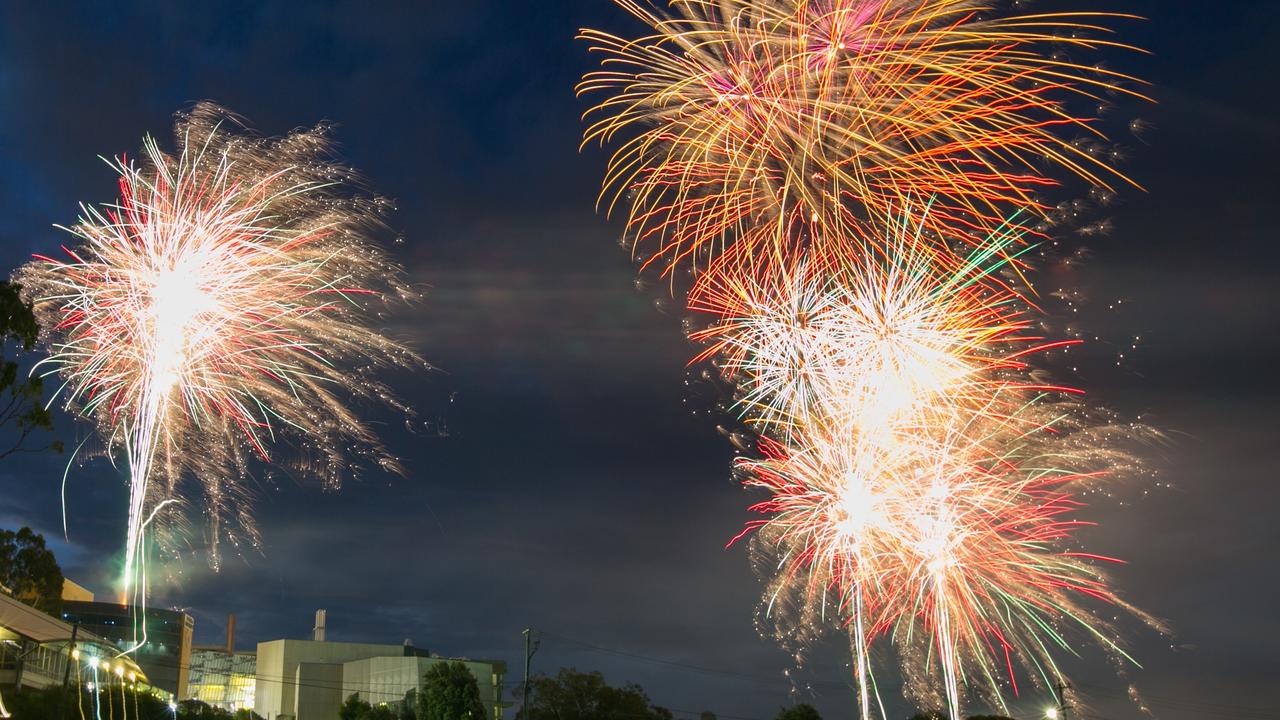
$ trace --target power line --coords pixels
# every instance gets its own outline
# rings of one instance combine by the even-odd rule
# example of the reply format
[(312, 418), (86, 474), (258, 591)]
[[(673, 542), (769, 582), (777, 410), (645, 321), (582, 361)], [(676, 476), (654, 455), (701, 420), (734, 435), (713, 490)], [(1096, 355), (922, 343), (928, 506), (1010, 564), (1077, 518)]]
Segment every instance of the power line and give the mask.
[[(1265, 718), (1274, 718), (1278, 714), (1274, 708), (1266, 708), (1228, 703), (1209, 702), (1184, 698), (1177, 698), (1161, 694), (1154, 694), (1143, 691), (1137, 691), (1138, 698), (1156, 705), (1178, 706), (1187, 709), (1194, 709), (1221, 710), (1236, 714), (1259, 715)], [(1089, 683), (1077, 682), (1080, 687), (1090, 690), (1090, 694), (1099, 694), (1115, 696), (1122, 696), (1127, 699), (1132, 697), (1128, 689), (1110, 688)]]
[[(563, 642), (597, 652), (701, 673), (761, 683), (794, 685), (789, 681), (782, 678), (745, 673), (738, 671), (691, 664), (607, 647), (540, 630), (545, 637), (549, 636)], [(850, 689), (851, 685), (834, 681), (816, 681), (807, 685), (822, 685), (844, 689)]]
[[(300, 682), (293, 677), (260, 675), (256, 672), (252, 673), (231, 671), (212, 671), (211, 674), (234, 678), (261, 680), (271, 683), (287, 684), (291, 686), (330, 690), (366, 689), (370, 692), (386, 692), (377, 688), (402, 687), (404, 683), (392, 682), (344, 682), (340, 685), (308, 682)], [(153, 662), (148, 661), (148, 664), (170, 669), (203, 669), (190, 663), (172, 662), (166, 659)], [(423, 658), (446, 662), (476, 662), (449, 658)], [(519, 684), (519, 681), (509, 681), (505, 680), (497, 685), (504, 687)], [(115, 676), (111, 673), (105, 673), (104, 676), (109, 675)], [(494, 683), (482, 683), (490, 686)]]
[[(549, 637), (593, 651), (655, 664), (730, 678), (740, 679), (763, 683), (791, 683), (781, 678), (755, 675), (738, 671), (693, 664), (612, 648), (579, 640), (555, 633), (541, 631), (544, 637)], [(1228, 703), (1218, 703), (1174, 697), (1138, 691), (1138, 699), (1156, 705), (1175, 707), (1190, 710), (1216, 710), (1231, 714), (1222, 716), (1240, 719), (1242, 715), (1255, 717), (1259, 720), (1269, 720), (1277, 716), (1276, 710), (1272, 709)], [(1082, 688), (1090, 690), (1088, 694), (1101, 693), (1131, 699), (1130, 691), (1126, 688), (1107, 687), (1085, 683), (1075, 683)], [(847, 689), (853, 686), (835, 681), (815, 681), (805, 685), (822, 685)]]
[(1199, 707), (1211, 709), (1217, 709), (1248, 713), (1266, 714), (1267, 717), (1276, 717), (1276, 708), (1265, 708), (1254, 706), (1247, 706), (1230, 703), (1219, 703), (1170, 697), (1161, 695), (1154, 695), (1138, 690), (1138, 696), (1144, 700), (1151, 700), (1159, 704), (1174, 704), (1187, 707)]
[[(581, 640), (556, 633), (538, 630), (539, 636), (594, 652), (657, 665), (731, 679), (757, 683), (794, 685), (786, 679), (673, 660), (606, 646)], [(1229, 703), (1211, 702), (1139, 692), (1138, 700), (1152, 705), (1198, 713), (1204, 716), (1234, 720), (1269, 720), (1277, 715), (1273, 709)], [(403, 686), (392, 682), (345, 683), (341, 685), (298, 682), (294, 679), (230, 671), (214, 671), (220, 675), (288, 684), (292, 686), (331, 690), (366, 690), (371, 693), (380, 692), (379, 688)], [(1081, 694), (1087, 696), (1100, 695), (1133, 700), (1129, 689), (1076, 682)], [(1091, 712), (1076, 705), (1073, 709), (1077, 716), (1091, 720), (1114, 720)], [(832, 681), (814, 681), (805, 686), (824, 686), (846, 690), (853, 685)], [(197, 666), (159, 659), (154, 664), (164, 667), (190, 669)], [(505, 689), (524, 685), (522, 680), (503, 680), (499, 685)], [(744, 716), (724, 715), (717, 713), (717, 717), (733, 720), (762, 720)], [(687, 714), (696, 717), (700, 711), (666, 708), (674, 713)], [(430, 658), (443, 661), (461, 660), (452, 658)]]

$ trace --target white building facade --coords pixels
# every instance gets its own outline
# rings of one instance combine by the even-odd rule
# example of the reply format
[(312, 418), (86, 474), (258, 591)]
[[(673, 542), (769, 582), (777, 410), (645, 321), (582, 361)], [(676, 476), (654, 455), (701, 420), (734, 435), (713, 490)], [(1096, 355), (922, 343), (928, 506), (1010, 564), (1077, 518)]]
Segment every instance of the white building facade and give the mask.
[[(338, 720), (340, 706), (352, 693), (375, 705), (400, 703), (409, 690), (420, 689), (423, 676), (432, 665), (455, 660), (430, 656), (426, 651), (412, 646), (299, 640), (277, 640), (258, 644), (256, 656), (256, 683), (254, 711), (268, 720)], [(503, 707), (502, 690), (505, 664), (500, 662), (457, 660), (464, 663), (477, 680), (482, 702), (492, 713), (493, 720), (501, 720)]]

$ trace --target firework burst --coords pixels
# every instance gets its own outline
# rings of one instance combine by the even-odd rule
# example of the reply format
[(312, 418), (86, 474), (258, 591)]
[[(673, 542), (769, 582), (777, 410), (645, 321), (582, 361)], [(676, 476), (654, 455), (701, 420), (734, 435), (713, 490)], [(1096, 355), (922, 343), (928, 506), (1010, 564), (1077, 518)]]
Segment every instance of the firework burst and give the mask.
[[(768, 588), (765, 605), (781, 636), (803, 636), (834, 621), (849, 630), (864, 720), (872, 715), (872, 650), (887, 645), (899, 655), (908, 691), (920, 699), (941, 697), (953, 718), (968, 693), (1002, 704), (1001, 688), (1017, 688), (1019, 671), (1045, 686), (1062, 677), (1054, 656), (1075, 646), (1071, 625), (1122, 658), (1123, 651), (1094, 603), (1120, 605), (1099, 567), (1109, 559), (1070, 551), (1081, 491), (1135, 466), (1120, 439), (1143, 433), (1085, 405), (1075, 390), (1050, 383), (1026, 359), (1068, 343), (1043, 338), (1024, 255), (1057, 217), (1038, 197), (1061, 173), (1106, 196), (1128, 180), (1109, 166), (1112, 156), (1093, 120), (1108, 94), (1134, 93), (1132, 77), (1072, 61), (1067, 52), (1129, 47), (1106, 39), (1107, 13), (1047, 13), (995, 18), (984, 0), (673, 0), (666, 9), (644, 0), (615, 0), (653, 32), (634, 41), (587, 29), (581, 35), (601, 57), (601, 69), (584, 77), (578, 92), (606, 94), (588, 113), (584, 142), (616, 143), (600, 202), (627, 215), (626, 239), (646, 268), (693, 270), (688, 306), (713, 321), (690, 335), (733, 387), (740, 418), (759, 435), (758, 456), (742, 458), (735, 469), (746, 485), (769, 495), (754, 507), (765, 517), (746, 528)], [(1006, 220), (1022, 215), (1034, 232)]]
[(578, 92), (608, 94), (592, 111), (584, 142), (623, 140), (609, 163), (602, 202), (611, 210), (624, 205), (630, 237), (652, 246), (650, 262), (666, 269), (686, 261), (703, 261), (732, 243), (755, 253), (789, 237), (769, 228), (805, 224), (825, 229), (817, 238), (845, 235), (862, 220), (882, 218), (906, 198), (937, 197), (928, 222), (941, 228), (974, 230), (980, 238), (1014, 209), (1043, 210), (1036, 193), (1055, 183), (1046, 169), (1061, 169), (1101, 188), (1128, 181), (1108, 167), (1106, 149), (1090, 115), (1073, 109), (1072, 100), (1096, 109), (1103, 95), (1126, 91), (1133, 78), (1072, 62), (1058, 51), (1119, 46), (1106, 38), (1105, 16), (1088, 12), (987, 18), (990, 3), (973, 0), (676, 0), (667, 11), (639, 0), (615, 0), (654, 31), (633, 41), (590, 29), (580, 33), (602, 57), (602, 69), (584, 77)]
[[(1100, 644), (1108, 653), (1127, 658), (1106, 611), (1111, 605), (1131, 610), (1108, 586), (1102, 565), (1115, 560), (1069, 550), (1072, 532), (1081, 525), (1079, 491), (1114, 471), (1119, 452), (1091, 445), (1114, 431), (1080, 424), (1070, 404), (1043, 403), (1003, 421), (976, 415), (967, 423), (937, 424), (891, 438), (813, 432), (792, 437), (790, 447), (764, 440), (762, 458), (740, 460), (738, 468), (748, 486), (765, 490), (770, 497), (753, 507), (766, 517), (753, 525), (752, 551), (764, 579), (770, 622), (784, 634), (798, 632), (814, 636), (832, 625), (845, 624), (852, 642), (863, 717), (870, 717), (874, 692), (873, 649), (888, 642), (900, 658), (908, 694), (924, 706), (945, 705), (954, 716), (966, 695), (1003, 706), (1002, 687), (1018, 694), (1021, 677), (1044, 687), (1062, 677), (1057, 661), (1083, 639)], [(1038, 425), (1051, 410), (1062, 413), (1053, 425)]]
[[(217, 564), (219, 537), (257, 544), (251, 516), (250, 468), (253, 458), (272, 460), (273, 446), (288, 445), (299, 469), (335, 487), (353, 466), (352, 455), (394, 471), (399, 467), (347, 403), (352, 399), (386, 402), (404, 411), (372, 371), (379, 366), (421, 364), (415, 354), (376, 329), (378, 306), (411, 296), (398, 268), (369, 238), (385, 203), (343, 193), (354, 177), (329, 159), (324, 127), (266, 140), (240, 131), (234, 117), (207, 103), (177, 120), (177, 153), (169, 156), (148, 136), (141, 165), (119, 158), (119, 201), (102, 207), (84, 206), (80, 221), (69, 229), (81, 242), (60, 258), (39, 257), (16, 273), (47, 332), (49, 356), (39, 367), (63, 377), (62, 395), (69, 407), (96, 421), (110, 453), (121, 449), (130, 467), (130, 496), (123, 582), (125, 591), (145, 594), (145, 537), (152, 522), (169, 525), (180, 519), (183, 504), (197, 507), (211, 519), (212, 559)], [(185, 489), (190, 483), (202, 489), (203, 503)]]
[(1100, 609), (1116, 604), (1155, 624), (1113, 595), (1099, 566), (1111, 559), (1070, 550), (1083, 490), (1137, 467), (1121, 446), (1144, 429), (1120, 425), (1081, 402), (1077, 391), (1036, 379), (1025, 358), (1062, 345), (1032, 333), (1032, 309), (1012, 287), (1010, 250), (1021, 233), (1011, 226), (947, 266), (940, 266), (909, 216), (889, 227), (878, 245), (832, 259), (803, 257), (760, 281), (750, 267), (708, 273), (694, 307), (718, 318), (696, 337), (710, 343), (705, 354), (742, 388), (739, 413), (761, 433), (760, 458), (741, 458), (736, 467), (745, 484), (769, 495), (752, 508), (765, 516), (747, 527), (766, 586), (766, 606), (783, 634), (845, 622), (852, 641), (863, 718), (870, 717), (875, 686), (871, 650), (887, 641), (902, 659), (908, 692), (920, 702), (933, 702), (936, 687), (953, 718), (966, 694), (1003, 705), (1002, 688), (1019, 689), (1019, 673), (1044, 686), (1061, 676), (1054, 655), (1084, 636), (1118, 657), (1128, 658)]
[(952, 414), (961, 406), (971, 409), (988, 403), (993, 370), (1025, 368), (1024, 355), (1069, 343), (1048, 343), (1032, 332), (1022, 295), (1010, 285), (1018, 255), (1031, 249), (1018, 247), (1024, 232), (1010, 223), (964, 255), (940, 257), (907, 212), (884, 229), (888, 238), (874, 243), (844, 239), (825, 240), (807, 253), (792, 253), (784, 261), (750, 259), (740, 264), (719, 263), (701, 277), (691, 294), (690, 309), (712, 315), (716, 322), (691, 337), (709, 345), (699, 359), (715, 357), (726, 374), (737, 379), (746, 391), (740, 406), (747, 419), (777, 434), (775, 426), (800, 427), (815, 422), (890, 429), (915, 422), (920, 412)]

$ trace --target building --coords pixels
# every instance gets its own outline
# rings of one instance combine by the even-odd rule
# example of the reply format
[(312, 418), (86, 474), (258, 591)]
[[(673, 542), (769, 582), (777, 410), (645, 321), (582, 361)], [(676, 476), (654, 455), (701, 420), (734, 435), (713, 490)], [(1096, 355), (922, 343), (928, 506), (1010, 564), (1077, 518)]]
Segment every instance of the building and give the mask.
[(215, 707), (233, 712), (240, 709), (254, 709), (256, 701), (256, 681), (257, 661), (256, 652), (226, 652), (225, 648), (198, 648), (192, 650), (186, 699), (196, 699)]
[(344, 699), (343, 671), (346, 663), (376, 657), (402, 657), (408, 653), (426, 653), (410, 646), (283, 639), (257, 644), (257, 682), (255, 712), (269, 720), (289, 720), (293, 718), (305, 718), (309, 720), (324, 720), (338, 717), (338, 709)]
[(149, 608), (145, 609), (145, 622), (139, 622), (134, 606), (102, 602), (63, 601), (62, 620), (97, 636), (104, 638), (121, 653), (141, 642), (130, 654), (148, 677), (152, 686), (171, 694), (174, 698), (184, 698), (188, 696), (187, 688), (191, 656), (194, 621), (191, 616), (179, 611)]
[[(435, 656), (406, 642), (402, 645), (335, 642), (325, 641), (323, 610), (318, 614), (314, 640), (283, 639), (257, 644), (255, 711), (268, 720), (338, 720), (340, 707), (347, 696), (355, 693), (373, 704), (401, 702), (408, 691), (420, 689), (423, 675), (431, 665), (452, 660)], [(491, 709), (493, 720), (501, 720), (503, 710), (502, 687), (506, 666), (500, 662), (462, 660), (477, 679), (482, 702)]]
[[(64, 577), (60, 595), (61, 601), (86, 601), (93, 602), (94, 594), (89, 590), (69, 579)], [(29, 604), (36, 604), (37, 595), (32, 591), (23, 594), (15, 595), (11, 589), (0, 583), (0, 593), (10, 596)]]
[(61, 594), (62, 601), (93, 602), (95, 598), (94, 593), (69, 579), (64, 578)]
[[(97, 635), (48, 615), (7, 595), (0, 594), (0, 686), (38, 689), (63, 684), (64, 680), (81, 681), (87, 677), (96, 677), (105, 667), (107, 680), (117, 673), (121, 683), (127, 677), (130, 681), (145, 683), (147, 679), (144, 671), (129, 657), (118, 657), (113, 643)], [(70, 663), (71, 658), (77, 658), (82, 662)]]
[[(355, 693), (372, 705), (400, 703), (409, 690), (421, 690), (423, 676), (432, 665), (456, 661), (449, 658), (405, 655), (400, 657), (388, 656), (374, 657), (343, 663), (341, 700)], [(506, 668), (504, 663), (458, 659), (457, 662), (462, 662), (476, 679), (482, 704), (491, 710), (493, 720), (501, 720), (505, 705), (502, 701), (502, 687)]]
[(197, 646), (192, 651), (186, 699), (196, 699), (216, 707), (233, 712), (240, 709), (251, 709), (255, 707), (256, 684), (256, 651), (237, 651), (235, 647), (236, 616), (231, 614), (228, 618), (226, 640), (223, 646)]

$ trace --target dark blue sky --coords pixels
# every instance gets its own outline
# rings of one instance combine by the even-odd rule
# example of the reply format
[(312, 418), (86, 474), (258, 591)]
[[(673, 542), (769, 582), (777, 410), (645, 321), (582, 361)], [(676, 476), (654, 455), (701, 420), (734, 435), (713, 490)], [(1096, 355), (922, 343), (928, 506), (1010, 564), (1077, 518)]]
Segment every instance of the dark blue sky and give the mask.
[[(750, 499), (729, 478), (730, 447), (682, 406), (687, 346), (675, 311), (664, 314), (633, 288), (633, 266), (614, 241), (619, 229), (592, 210), (604, 156), (577, 150), (582, 109), (571, 88), (590, 60), (572, 35), (581, 26), (636, 29), (606, 2), (425, 2), (8, 3), (0, 13), (0, 266), (9, 268), (66, 240), (51, 224), (74, 222), (77, 202), (113, 199), (113, 176), (96, 157), (136, 152), (147, 130), (167, 144), (172, 112), (209, 98), (245, 116), (264, 134), (333, 120), (344, 158), (400, 207), (390, 222), (406, 241), (396, 253), (428, 295), (396, 325), (442, 371), (397, 382), (428, 423), (412, 435), (390, 421), (384, 434), (409, 467), (408, 479), (370, 477), (333, 495), (296, 483), (263, 488), (259, 512), (266, 553), (230, 561), (219, 575), (189, 560), (182, 585), (155, 590), (156, 600), (192, 611), (201, 641), (216, 641), (227, 612), (239, 614), (242, 643), (307, 634), (313, 609), (327, 607), (332, 639), (417, 642), (443, 654), (507, 659), (516, 679), (523, 626), (550, 632), (535, 661), (538, 670), (571, 664), (641, 683), (656, 702), (679, 709), (767, 719), (788, 699), (787, 658), (752, 629), (758, 590), (743, 549), (722, 546), (743, 524)], [(1146, 669), (1130, 673), (1162, 719), (1247, 717), (1238, 707), (1270, 707), (1277, 664), (1277, 436), (1275, 178), (1280, 162), (1280, 111), (1274, 91), (1280, 12), (1272, 3), (1115, 2), (1105, 7), (1150, 16), (1123, 34), (1155, 55), (1104, 58), (1153, 81), (1156, 106), (1119, 109), (1154, 125), (1142, 138), (1119, 137), (1133, 152), (1125, 168), (1148, 188), (1127, 192), (1110, 212), (1114, 233), (1087, 241), (1092, 259), (1072, 279), (1093, 299), (1082, 322), (1105, 339), (1142, 335), (1140, 350), (1118, 371), (1105, 341), (1073, 380), (1113, 407), (1169, 430), (1170, 443), (1149, 452), (1167, 488), (1089, 509), (1104, 525), (1089, 537), (1095, 548), (1128, 558), (1116, 581), (1131, 600), (1173, 625), (1172, 640), (1132, 627), (1132, 640)], [(73, 469), (69, 487), (70, 543), (58, 545), (69, 575), (104, 592), (123, 524), (125, 489), (118, 473), (101, 463)], [(60, 459), (33, 458), (0, 466), (0, 526), (24, 523), (58, 536)], [(838, 637), (795, 675), (816, 689), (797, 694), (834, 718), (854, 715)], [(1139, 716), (1116, 696), (1125, 685), (1092, 653), (1079, 676), (1095, 715), (1112, 720)], [(586, 648), (563, 637), (635, 655), (727, 671), (719, 675)], [(81, 438), (88, 428), (63, 420), (64, 438)], [(1041, 700), (1018, 706), (1028, 719)]]

